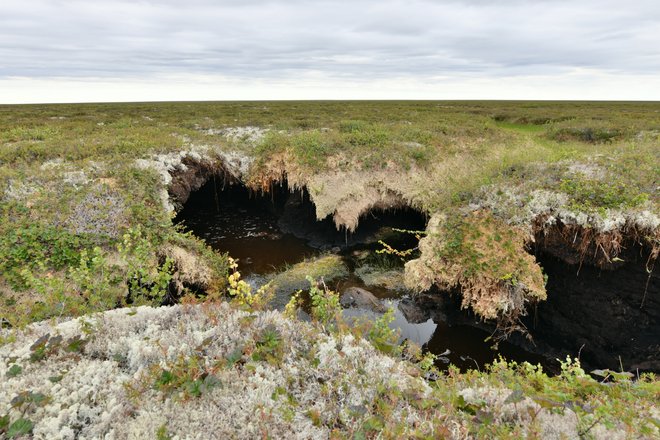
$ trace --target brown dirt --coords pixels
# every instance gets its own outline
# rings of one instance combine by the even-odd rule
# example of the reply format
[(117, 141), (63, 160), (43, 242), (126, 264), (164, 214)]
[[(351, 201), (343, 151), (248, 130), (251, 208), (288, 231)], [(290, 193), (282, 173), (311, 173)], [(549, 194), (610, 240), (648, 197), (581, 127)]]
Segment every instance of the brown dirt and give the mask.
[(533, 247), (555, 256), (568, 264), (586, 264), (605, 269), (612, 269), (623, 266), (624, 260), (618, 257), (627, 250), (637, 245), (644, 246), (650, 250), (646, 266), (649, 267), (657, 258), (660, 251), (660, 231), (649, 231), (641, 230), (634, 225), (627, 224), (622, 228), (603, 232), (573, 224), (568, 224), (558, 221), (547, 227), (545, 215), (535, 218), (532, 227), (534, 242)]

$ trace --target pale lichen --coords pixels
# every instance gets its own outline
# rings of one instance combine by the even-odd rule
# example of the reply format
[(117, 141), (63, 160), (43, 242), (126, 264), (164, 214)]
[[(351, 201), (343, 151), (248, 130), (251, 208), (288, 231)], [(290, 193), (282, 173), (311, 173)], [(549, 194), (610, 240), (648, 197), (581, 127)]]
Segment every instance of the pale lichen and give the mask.
[[(430, 390), (421, 379), (409, 375), (404, 364), (377, 353), (368, 342), (348, 335), (342, 337), (322, 334), (307, 324), (287, 320), (275, 311), (252, 314), (234, 309), (225, 304), (155, 308), (120, 309), (57, 324), (39, 322), (16, 334), (16, 340), (0, 347), (0, 376), (5, 377), (11, 365), (20, 364), (23, 373), (0, 382), (0, 413), (7, 413), (13, 418), (19, 417), (19, 411), (12, 408), (11, 400), (24, 390), (47, 395), (47, 403), (30, 409), (25, 415), (35, 422), (34, 435), (39, 438), (125, 438), (152, 437), (164, 423), (169, 433), (184, 438), (206, 438), (210, 436), (248, 438), (259, 436), (266, 429), (273, 438), (327, 438), (331, 421), (338, 419), (352, 420), (348, 413), (350, 406), (369, 406), (379, 387), (394, 383), (400, 390), (413, 389), (422, 395)], [(153, 376), (153, 368), (171, 368), (178, 360), (191, 358), (214, 373), (221, 384), (198, 397), (181, 399), (174, 395), (168, 398), (152, 386), (157, 376)], [(285, 348), (281, 363), (258, 362), (243, 353), (244, 364), (217, 368), (233, 352), (242, 346), (247, 354), (265, 328), (276, 329)], [(53, 349), (41, 360), (30, 359), (34, 352), (33, 343), (46, 334), (61, 337), (65, 344), (72, 338), (80, 337), (86, 342), (78, 353)], [(327, 424), (315, 425), (307, 414), (310, 408), (317, 409)], [(416, 410), (402, 400), (397, 410), (409, 418)], [(276, 398), (278, 390), (285, 390), (289, 398)], [(131, 389), (141, 390), (137, 395)]]

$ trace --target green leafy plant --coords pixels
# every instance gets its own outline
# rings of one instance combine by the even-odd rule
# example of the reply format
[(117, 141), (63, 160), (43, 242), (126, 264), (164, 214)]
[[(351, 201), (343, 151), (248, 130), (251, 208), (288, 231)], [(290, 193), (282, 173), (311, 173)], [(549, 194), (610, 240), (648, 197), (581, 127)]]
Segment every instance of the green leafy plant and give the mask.
[(307, 279), (310, 284), (310, 289), (309, 294), (311, 301), (311, 309), (313, 318), (317, 320), (325, 326), (332, 328), (333, 324), (341, 315), (341, 306), (338, 293), (327, 288), (323, 281), (317, 282), (312, 278), (308, 276)]
[(78, 294), (85, 298), (90, 308), (94, 310), (102, 310), (110, 307), (107, 303), (108, 299), (114, 300), (113, 295), (109, 295), (117, 283), (118, 279), (113, 279), (112, 268), (109, 267), (102, 250), (98, 247), (94, 247), (89, 253), (85, 248), (80, 252), (80, 261), (78, 266), (74, 266), (69, 269), (69, 276), (74, 281), (76, 288)]
[(252, 355), (252, 359), (256, 361), (266, 361), (275, 364), (279, 364), (283, 354), (283, 340), (280, 332), (274, 325), (267, 325), (255, 339), (256, 348)]
[(155, 250), (152, 242), (153, 238), (145, 234), (141, 226), (131, 228), (123, 235), (122, 240), (117, 246), (119, 254), (127, 264), (126, 275), (133, 304), (148, 303), (161, 303), (170, 294), (169, 285), (172, 278), (172, 273), (174, 262), (168, 257), (160, 266), (154, 262)]
[(149, 377), (153, 378), (153, 388), (168, 394), (178, 393), (179, 396), (185, 399), (191, 397), (198, 398), (203, 394), (214, 388), (223, 386), (221, 380), (202, 364), (201, 359), (195, 355), (188, 357), (181, 357), (175, 362), (165, 367), (157, 366), (153, 366), (152, 370)]
[(34, 424), (31, 420), (24, 418), (20, 418), (15, 421), (8, 427), (7, 432), (7, 437), (11, 439), (17, 437), (24, 435), (30, 434), (34, 428)]
[(375, 347), (383, 353), (392, 354), (398, 353), (400, 351), (400, 347), (398, 343), (398, 332), (390, 327), (390, 325), (394, 320), (394, 308), (389, 308), (381, 317), (374, 321), (367, 334), (367, 337)]
[(4, 233), (0, 234), (0, 273), (15, 289), (24, 290), (30, 286), (29, 282), (25, 280), (24, 271), (39, 268), (49, 268), (55, 271), (68, 267), (76, 265), (80, 258), (80, 252), (87, 244), (83, 238), (72, 234), (60, 228), (35, 223), (28, 225), (15, 225)]
[(6, 374), (7, 378), (11, 378), (16, 377), (22, 373), (22, 367), (17, 364), (13, 364), (8, 370)]
[(169, 434), (166, 423), (164, 424), (158, 428), (156, 432), (156, 439), (159, 440), (172, 440), (172, 436)]
[(228, 257), (229, 267), (232, 272), (228, 276), (228, 292), (235, 303), (242, 307), (252, 310), (257, 310), (265, 308), (272, 298), (274, 293), (269, 284), (259, 287), (255, 293), (252, 288), (248, 283), (241, 279), (241, 275), (238, 269), (237, 261), (230, 257)]

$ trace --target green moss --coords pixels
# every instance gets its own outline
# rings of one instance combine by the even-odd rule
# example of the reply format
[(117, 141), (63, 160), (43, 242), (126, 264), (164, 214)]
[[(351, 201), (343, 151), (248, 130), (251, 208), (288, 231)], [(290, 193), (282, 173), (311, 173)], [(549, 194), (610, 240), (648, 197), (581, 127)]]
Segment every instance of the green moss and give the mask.
[(571, 197), (571, 209), (577, 212), (588, 212), (596, 210), (611, 209), (623, 209), (636, 207), (648, 201), (650, 195), (641, 191), (638, 187), (630, 186), (624, 181), (604, 181), (600, 180), (574, 177), (562, 180), (559, 189)]
[(278, 293), (289, 294), (302, 289), (306, 289), (310, 286), (307, 277), (310, 277), (315, 280), (322, 278), (327, 282), (348, 275), (348, 271), (341, 257), (337, 255), (327, 255), (321, 257), (308, 260), (296, 264), (284, 271), (274, 276), (271, 280), (272, 285)]

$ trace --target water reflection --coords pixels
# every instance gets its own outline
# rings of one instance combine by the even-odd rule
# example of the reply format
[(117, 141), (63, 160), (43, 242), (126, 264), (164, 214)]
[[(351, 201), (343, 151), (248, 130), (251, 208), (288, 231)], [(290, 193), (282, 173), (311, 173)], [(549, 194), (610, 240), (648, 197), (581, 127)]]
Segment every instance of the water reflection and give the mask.
[[(390, 324), (390, 328), (399, 332), (399, 342), (406, 340), (411, 341), (421, 346), (428, 343), (432, 338), (438, 326), (431, 318), (422, 323), (413, 323), (409, 322), (398, 307), (398, 301), (387, 301), (386, 305), (394, 309), (394, 319)], [(350, 321), (351, 319), (367, 318), (373, 320), (380, 318), (383, 315), (369, 310), (357, 308), (351, 308), (343, 310), (343, 316)]]

